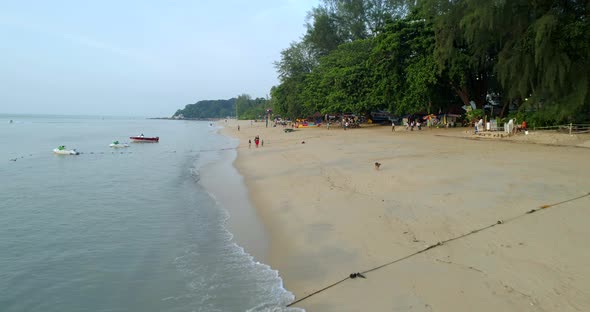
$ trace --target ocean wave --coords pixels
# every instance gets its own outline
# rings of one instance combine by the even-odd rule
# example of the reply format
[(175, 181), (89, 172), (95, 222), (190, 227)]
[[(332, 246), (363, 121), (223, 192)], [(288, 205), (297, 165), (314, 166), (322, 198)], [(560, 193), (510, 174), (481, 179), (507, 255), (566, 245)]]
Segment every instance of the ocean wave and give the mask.
[(234, 241), (234, 236), (227, 228), (227, 223), (230, 217), (229, 211), (223, 207), (214, 194), (200, 183), (201, 177), (200, 169), (211, 162), (206, 159), (195, 160), (190, 170), (190, 174), (201, 190), (206, 192), (215, 205), (216, 213), (212, 216), (210, 212), (201, 211), (203, 220), (207, 224), (199, 224), (205, 234), (195, 238), (194, 244), (186, 247), (183, 254), (177, 257), (174, 262), (178, 270), (187, 277), (187, 286), (191, 296), (198, 299), (196, 311), (216, 311), (239, 310), (251, 312), (266, 311), (283, 312), (305, 311), (298, 308), (290, 308), (286, 306), (295, 300), (295, 296), (285, 288), (278, 271), (273, 269), (268, 265), (258, 261), (241, 246)]
[[(191, 292), (190, 297), (198, 299), (198, 311), (221, 311), (234, 309), (238, 306), (245, 311), (304, 311), (300, 309), (285, 307), (295, 299), (294, 295), (283, 287), (282, 280), (279, 275), (278, 271), (271, 269), (268, 265), (258, 262), (241, 247), (229, 240), (230, 235), (223, 235), (221, 247), (218, 240), (208, 245), (204, 237), (200, 242), (187, 248), (184, 255), (177, 257), (174, 262), (178, 270), (188, 278), (187, 287)], [(179, 297), (186, 298), (189, 293)]]

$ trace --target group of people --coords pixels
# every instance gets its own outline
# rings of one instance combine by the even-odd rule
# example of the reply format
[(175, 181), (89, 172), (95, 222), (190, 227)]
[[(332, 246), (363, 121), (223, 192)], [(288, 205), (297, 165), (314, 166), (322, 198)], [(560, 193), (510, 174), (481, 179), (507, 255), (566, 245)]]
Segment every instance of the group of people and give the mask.
[(342, 120), (342, 125), (345, 131), (346, 130), (349, 128), (354, 128), (359, 127), (359, 122), (357, 118), (355, 116), (354, 118), (348, 117), (344, 117)]
[(407, 130), (413, 131), (415, 126), (419, 130), (421, 130), (422, 125), (420, 121), (418, 120), (408, 120), (410, 121), (406, 122), (406, 130)]
[[(254, 142), (257, 149), (259, 146), (259, 144), (262, 148), (264, 144), (264, 141), (260, 139), (259, 135), (256, 135), (254, 139)], [(251, 148), (252, 141), (249, 138), (249, 148)]]

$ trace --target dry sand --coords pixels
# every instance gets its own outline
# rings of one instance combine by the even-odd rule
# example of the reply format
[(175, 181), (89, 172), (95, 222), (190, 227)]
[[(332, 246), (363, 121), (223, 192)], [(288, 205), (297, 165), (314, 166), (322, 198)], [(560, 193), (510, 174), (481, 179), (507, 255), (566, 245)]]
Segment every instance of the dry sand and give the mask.
[[(229, 121), (222, 132), (240, 139), (236, 166), (245, 179), (253, 202), (271, 238), (268, 263), (280, 272), (287, 288), (300, 298), (346, 277), (352, 272), (361, 272), (413, 253), (431, 245), (522, 214), (532, 209), (587, 194), (590, 190), (590, 149), (463, 139), (464, 129), (447, 129), (392, 133), (390, 127), (374, 127), (348, 130), (316, 128), (301, 129), (291, 133), (284, 133), (282, 128), (265, 128), (263, 123), (240, 121), (241, 131), (237, 131), (235, 121)], [(295, 305), (310, 311), (590, 311), (590, 196), (542, 210), (451, 242), (378, 270), (365, 274), (366, 278), (350, 279)], [(264, 148), (248, 148), (248, 139), (252, 139), (259, 134), (264, 141)], [(375, 161), (382, 164), (380, 171), (374, 168)]]

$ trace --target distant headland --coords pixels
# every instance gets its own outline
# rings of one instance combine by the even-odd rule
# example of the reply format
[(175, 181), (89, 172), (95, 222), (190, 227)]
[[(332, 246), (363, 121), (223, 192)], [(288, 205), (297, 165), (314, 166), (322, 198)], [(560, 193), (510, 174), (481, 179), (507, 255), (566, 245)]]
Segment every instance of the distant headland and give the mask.
[(199, 101), (193, 104), (188, 104), (182, 109), (177, 110), (171, 117), (165, 118), (152, 118), (155, 119), (190, 120), (215, 120), (231, 118), (248, 119), (255, 119), (264, 115), (266, 111), (270, 106), (270, 100), (263, 98), (257, 98), (253, 99), (250, 95), (242, 94), (237, 97), (225, 100), (205, 100)]

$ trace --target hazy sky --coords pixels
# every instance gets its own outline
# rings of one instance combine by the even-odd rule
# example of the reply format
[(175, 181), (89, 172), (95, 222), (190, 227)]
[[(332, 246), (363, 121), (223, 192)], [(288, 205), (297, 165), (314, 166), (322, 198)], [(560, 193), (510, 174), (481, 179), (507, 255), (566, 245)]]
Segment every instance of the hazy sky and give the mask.
[(272, 86), (278, 83), (273, 63), (280, 59), (280, 52), (303, 35), (306, 12), (318, 4), (319, 0), (257, 0), (245, 1), (229, 0), (207, 1), (203, 0), (131, 1), (122, 0), (82, 1), (76, 0), (0, 1), (0, 113), (20, 113), (169, 116), (187, 104), (206, 99), (226, 99), (245, 93), (255, 97), (266, 97)]

